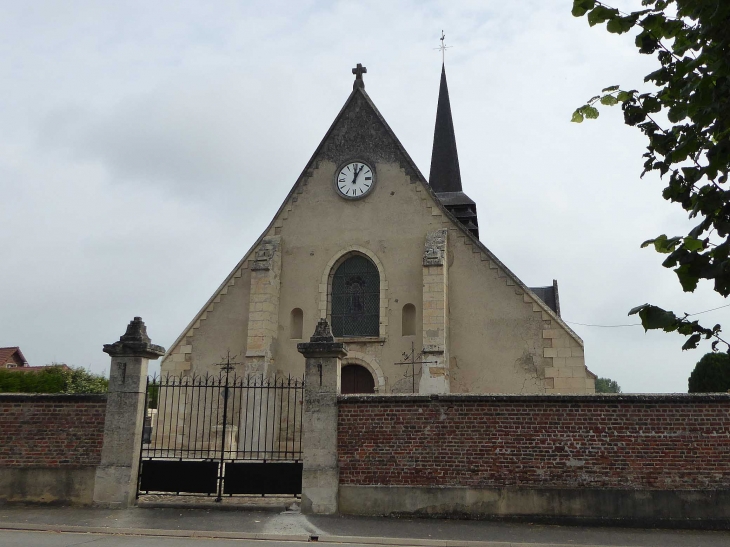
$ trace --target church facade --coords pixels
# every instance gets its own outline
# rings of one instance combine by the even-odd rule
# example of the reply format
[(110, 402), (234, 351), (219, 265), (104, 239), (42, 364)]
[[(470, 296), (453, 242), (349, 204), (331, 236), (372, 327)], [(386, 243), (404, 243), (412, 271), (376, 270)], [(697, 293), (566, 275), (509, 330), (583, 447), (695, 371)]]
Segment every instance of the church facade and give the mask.
[(337, 339), (346, 343), (348, 354), (341, 368), (343, 393), (593, 393), (595, 376), (585, 367), (583, 341), (561, 320), (557, 284), (530, 289), (479, 241), (476, 204), (463, 192), (445, 74), (442, 70), (430, 179), (426, 181), (365, 91), (359, 64), (353, 91), (271, 223), (169, 349), (161, 364), (161, 372), (186, 376), (219, 372), (218, 364), (227, 351), (237, 356), (237, 374), (269, 377), (303, 374), (304, 362), (296, 343), (308, 340), (320, 318), (327, 318)]

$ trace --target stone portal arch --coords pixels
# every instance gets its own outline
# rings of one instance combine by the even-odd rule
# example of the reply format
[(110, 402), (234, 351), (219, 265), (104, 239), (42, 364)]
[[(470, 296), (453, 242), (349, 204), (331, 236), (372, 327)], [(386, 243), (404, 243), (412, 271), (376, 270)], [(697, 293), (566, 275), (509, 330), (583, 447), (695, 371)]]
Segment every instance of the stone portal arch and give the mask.
[(375, 393), (384, 393), (386, 388), (386, 379), (380, 366), (372, 357), (360, 352), (354, 351), (349, 351), (348, 356), (342, 359), (342, 365), (343, 367), (348, 364), (357, 364), (369, 369), (375, 380)]

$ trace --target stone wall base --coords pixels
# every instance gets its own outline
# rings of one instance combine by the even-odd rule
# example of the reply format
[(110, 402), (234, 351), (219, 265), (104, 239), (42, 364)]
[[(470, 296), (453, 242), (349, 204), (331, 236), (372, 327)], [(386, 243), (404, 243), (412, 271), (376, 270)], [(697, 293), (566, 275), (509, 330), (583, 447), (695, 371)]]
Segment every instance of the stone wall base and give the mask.
[(730, 529), (730, 490), (710, 491), (684, 490), (547, 489), (436, 487), (376, 486), (339, 485), (339, 510), (341, 514), (379, 516), (420, 516), (424, 517), (502, 519), (563, 523), (608, 524), (631, 526), (657, 526), (724, 529)]
[(82, 505), (91, 505), (93, 500), (96, 466), (87, 467), (68, 467), (54, 468), (32, 467), (19, 468), (7, 467), (0, 467), (0, 504), (22, 503), (33, 504)]
[(106, 508), (119, 509), (125, 508), (132, 504), (136, 495), (137, 467), (133, 468), (128, 466), (105, 466), (101, 465), (96, 468), (95, 483), (93, 497), (93, 502), (95, 506)]

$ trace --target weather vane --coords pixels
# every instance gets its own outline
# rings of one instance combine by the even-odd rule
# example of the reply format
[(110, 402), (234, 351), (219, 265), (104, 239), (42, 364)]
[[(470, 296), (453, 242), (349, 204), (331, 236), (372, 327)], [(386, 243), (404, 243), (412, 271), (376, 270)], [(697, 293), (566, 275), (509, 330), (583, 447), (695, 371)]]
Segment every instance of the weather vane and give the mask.
[(450, 48), (454, 46), (445, 46), (445, 35), (443, 29), (442, 31), (442, 35), (440, 39), (441, 43), (442, 44), (438, 47), (433, 49), (440, 50), (442, 53), (442, 63), (445, 64), (445, 50)]

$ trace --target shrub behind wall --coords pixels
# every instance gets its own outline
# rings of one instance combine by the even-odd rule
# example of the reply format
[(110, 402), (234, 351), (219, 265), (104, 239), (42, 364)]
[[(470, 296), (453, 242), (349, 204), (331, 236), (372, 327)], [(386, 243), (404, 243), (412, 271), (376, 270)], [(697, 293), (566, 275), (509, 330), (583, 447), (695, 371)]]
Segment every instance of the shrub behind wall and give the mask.
[(40, 370), (36, 369), (25, 371), (17, 369), (0, 369), (0, 393), (105, 393), (108, 388), (108, 380), (102, 376), (87, 372), (82, 368), (70, 368), (62, 366), (51, 366)]

